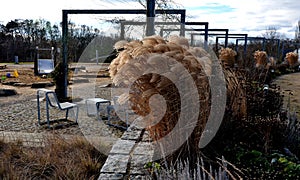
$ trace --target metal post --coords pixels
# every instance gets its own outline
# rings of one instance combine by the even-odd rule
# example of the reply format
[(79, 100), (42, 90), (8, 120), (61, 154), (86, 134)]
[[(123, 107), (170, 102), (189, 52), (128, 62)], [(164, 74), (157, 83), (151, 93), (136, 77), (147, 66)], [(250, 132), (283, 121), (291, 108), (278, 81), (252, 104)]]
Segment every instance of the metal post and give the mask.
[(208, 48), (208, 24), (209, 23), (205, 24), (205, 34), (204, 41), (205, 39), (204, 46), (205, 50), (209, 49)]
[(54, 47), (51, 47), (51, 58), (54, 62)]
[(263, 51), (265, 51), (266, 47), (266, 41), (267, 40), (263, 39)]
[(125, 27), (123, 22), (121, 22), (121, 28), (120, 39), (123, 40), (125, 39), (125, 28), (124, 30)]
[(227, 48), (228, 44), (228, 30), (229, 32), (228, 28), (225, 33), (225, 48)]
[(63, 88), (63, 98), (67, 98), (67, 86), (68, 66), (68, 49), (67, 45), (68, 33), (68, 12), (64, 10), (63, 10), (62, 27), (62, 39), (63, 43), (62, 52), (63, 50), (62, 54), (63, 72), (63, 83), (62, 83), (64, 87)]
[[(277, 46), (277, 59), (279, 59), (279, 55), (280, 47), (280, 39), (278, 39)], [(297, 52), (298, 54), (298, 51)]]
[(184, 9), (184, 13), (181, 14), (181, 15), (180, 24), (181, 22), (180, 27), (180, 36), (185, 37), (185, 20), (186, 12)]
[(146, 36), (150, 36), (155, 34), (154, 24), (155, 18), (155, 0), (147, 0), (147, 9), (146, 13), (147, 17), (146, 34)]
[(218, 51), (218, 36), (216, 39), (216, 46), (215, 46), (217, 53)]
[(96, 62), (98, 66), (99, 59), (98, 54), (98, 50), (96, 50)]
[(245, 38), (244, 51), (244, 55), (246, 55), (247, 47), (248, 35), (246, 33)]

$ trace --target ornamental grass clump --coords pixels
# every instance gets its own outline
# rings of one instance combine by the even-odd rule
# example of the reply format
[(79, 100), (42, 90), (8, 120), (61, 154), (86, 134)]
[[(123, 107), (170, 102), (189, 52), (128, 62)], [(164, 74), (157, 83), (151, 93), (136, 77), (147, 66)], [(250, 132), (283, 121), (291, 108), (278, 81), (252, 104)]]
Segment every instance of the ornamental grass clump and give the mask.
[(289, 66), (292, 67), (296, 66), (298, 63), (298, 54), (294, 52), (290, 52), (286, 54), (285, 58), (287, 61)]
[(234, 49), (228, 48), (224, 48), (222, 47), (219, 51), (219, 58), (224, 65), (226, 66), (233, 67), (235, 62), (235, 58), (237, 55), (236, 51), (232, 50)]
[(254, 57), (256, 65), (255, 64), (256, 68), (266, 68), (268, 61), (268, 57), (266, 52), (264, 51), (260, 51), (258, 50), (254, 52)]
[[(213, 65), (221, 65), (220, 61), (214, 62), (211, 55), (207, 51), (200, 47), (190, 47), (187, 40), (182, 37), (175, 37), (165, 40), (159, 36), (146, 37), (140, 41), (136, 40), (126, 43), (115, 59), (111, 63), (109, 67), (110, 75), (115, 89), (123, 89), (129, 88), (128, 92), (119, 94), (118, 104), (129, 104), (130, 107), (136, 114), (145, 118), (143, 126), (148, 130), (151, 138), (155, 141), (159, 141), (169, 134), (175, 135), (169, 144), (176, 143), (181, 140), (188, 131), (186, 128), (192, 128), (192, 132), (187, 139), (183, 139), (186, 143), (181, 146), (178, 150), (181, 156), (190, 156), (191, 160), (193, 159), (192, 153), (199, 152), (198, 144), (212, 108), (211, 103), (211, 88), (209, 80), (213, 74)], [(224, 74), (227, 91), (226, 112), (229, 116), (246, 117), (246, 98), (245, 91), (243, 87), (244, 82), (242, 73), (230, 68), (219, 69)], [(180, 116), (184, 110), (188, 115), (182, 117), (184, 124), (179, 123)], [(195, 98), (200, 103), (200, 107), (194, 104)], [(180, 88), (184, 90), (189, 93), (180, 94)], [(196, 122), (192, 122), (192, 117), (197, 117)], [(178, 131), (174, 132), (176, 126), (180, 126)], [(192, 83), (189, 83), (189, 77), (192, 77)], [(161, 113), (153, 113), (153, 109)], [(183, 100), (188, 103), (182, 103)], [(168, 146), (163, 149), (169, 149)], [(158, 98), (154, 97), (161, 97), (164, 99)]]

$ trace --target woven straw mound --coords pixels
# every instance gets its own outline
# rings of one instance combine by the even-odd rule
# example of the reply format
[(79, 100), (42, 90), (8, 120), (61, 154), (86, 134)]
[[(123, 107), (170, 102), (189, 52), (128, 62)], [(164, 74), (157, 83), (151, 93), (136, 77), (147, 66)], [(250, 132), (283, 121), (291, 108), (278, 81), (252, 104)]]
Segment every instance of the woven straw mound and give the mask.
[(233, 65), (234, 67), (235, 56), (237, 55), (236, 51), (232, 50), (234, 49), (228, 48), (224, 48), (222, 47), (219, 51), (219, 58), (224, 65), (232, 67)]
[(292, 66), (296, 65), (298, 62), (298, 54), (293, 52), (288, 52), (290, 53), (287, 53), (285, 57), (289, 65)]
[(266, 67), (268, 60), (267, 53), (264, 51), (260, 51), (258, 50), (254, 52), (254, 58), (256, 63), (256, 67)]
[[(129, 98), (124, 94), (119, 103), (125, 102), (122, 99), (128, 99), (132, 109), (141, 116), (148, 116), (152, 109), (163, 109), (162, 104), (154, 99), (150, 109), (150, 98), (158, 94), (164, 97), (166, 109), (163, 117), (158, 119), (155, 115), (149, 117), (147, 121), (149, 125), (148, 129), (153, 140), (157, 140), (165, 136), (172, 131), (175, 126), (178, 122), (179, 116), (181, 111), (188, 111), (190, 114), (198, 116), (197, 124), (189, 124), (189, 117), (185, 119), (187, 125), (195, 127), (191, 137), (191, 143), (197, 146), (203, 130), (205, 126), (210, 112), (211, 96), (210, 88), (208, 79), (211, 74), (211, 68), (212, 62), (211, 57), (204, 49), (197, 47), (188, 47), (185, 40), (172, 37), (167, 41), (158, 36), (151, 36), (139, 41), (131, 41), (124, 45), (124, 49), (112, 62), (109, 67), (109, 71), (114, 85), (118, 87), (130, 88)], [(227, 68), (224, 73), (226, 79), (227, 93), (227, 108), (233, 116), (244, 116), (246, 113), (246, 105), (245, 92), (242, 87), (242, 83), (235, 71)], [(182, 65), (188, 72), (196, 86), (195, 90), (187, 81), (188, 77), (184, 73), (180, 65)], [(189, 89), (189, 92), (181, 96), (174, 82), (181, 85), (181, 88)], [(200, 109), (195, 109), (192, 103), (195, 97), (198, 97), (198, 102), (200, 102)], [(163, 69), (163, 73), (153, 73), (156, 69)], [(233, 51), (225, 50), (232, 56), (236, 55)], [(182, 99), (189, 101), (190, 103), (182, 104)], [(185, 133), (183, 127), (181, 133)]]

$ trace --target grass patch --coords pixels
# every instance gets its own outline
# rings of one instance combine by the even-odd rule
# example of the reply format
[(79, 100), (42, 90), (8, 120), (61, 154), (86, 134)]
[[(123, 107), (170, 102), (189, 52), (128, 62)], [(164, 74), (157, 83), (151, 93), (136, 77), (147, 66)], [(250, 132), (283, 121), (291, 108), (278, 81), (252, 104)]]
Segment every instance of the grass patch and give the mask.
[(10, 143), (6, 143), (0, 140), (0, 179), (97, 179), (100, 174), (101, 168), (106, 160), (106, 156), (102, 154), (85, 140), (81, 139), (66, 140), (59, 137), (56, 138), (47, 140), (45, 147), (26, 147), (22, 146), (22, 142)]

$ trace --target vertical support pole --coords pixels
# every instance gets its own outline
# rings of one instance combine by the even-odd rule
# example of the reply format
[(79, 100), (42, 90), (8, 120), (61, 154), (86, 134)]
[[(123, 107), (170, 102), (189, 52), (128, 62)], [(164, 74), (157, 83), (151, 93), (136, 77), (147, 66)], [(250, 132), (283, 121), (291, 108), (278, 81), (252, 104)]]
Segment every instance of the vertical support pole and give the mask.
[(239, 39), (236, 39), (236, 44), (235, 51), (238, 52), (238, 43)]
[(39, 100), (40, 94), (39, 95), (40, 91), (38, 89), (37, 92), (37, 101), (38, 115), (38, 125), (42, 124), (39, 122), (41, 122), (41, 118), (40, 105), (40, 98)]
[[(282, 59), (284, 56), (284, 50), (285, 42), (283, 42), (282, 45)], [(282, 60), (281, 58), (280, 62)]]
[(216, 45), (215, 49), (216, 47), (216, 52), (218, 52), (218, 45), (219, 37), (216, 37)]
[(246, 33), (245, 38), (244, 51), (244, 55), (246, 55), (247, 47), (248, 35)]
[(37, 77), (38, 73), (38, 64), (39, 54), (38, 47), (37, 45), (35, 51), (36, 51), (35, 55), (36, 54), (34, 62), (34, 73)]
[(185, 37), (185, 22), (186, 12), (185, 9), (183, 13), (181, 13), (180, 24), (181, 22), (180, 27), (180, 36)]
[[(204, 41), (205, 39), (204, 46), (205, 50), (209, 49), (208, 48), (208, 24), (205, 24), (205, 32)], [(218, 46), (218, 45), (217, 44), (217, 46)]]
[(123, 40), (125, 39), (125, 26), (123, 22), (122, 21), (120, 22), (121, 30), (120, 39)]
[(68, 41), (67, 42), (68, 36), (68, 12), (65, 10), (63, 10), (62, 27), (62, 39), (63, 43), (62, 48), (62, 54), (63, 72), (63, 83), (62, 81), (63, 87), (63, 97), (61, 98), (67, 98), (67, 85), (68, 67), (68, 49), (67, 45)]
[(266, 39), (264, 37), (263, 42), (263, 49), (261, 50), (265, 51), (266, 47)]
[[(279, 55), (280, 47), (280, 39), (278, 39), (277, 44), (277, 59), (279, 59)], [(297, 51), (297, 53), (298, 53), (298, 52)]]
[(146, 13), (147, 17), (146, 34), (146, 36), (150, 36), (155, 34), (154, 24), (155, 18), (155, 0), (147, 0), (147, 9)]
[(194, 34), (191, 34), (191, 46), (195, 46), (194, 41)]
[(54, 47), (51, 47), (51, 58), (54, 62)]
[(225, 48), (227, 48), (228, 44), (228, 31), (230, 30), (226, 29), (225, 36)]
[(97, 49), (96, 51), (96, 64), (98, 65), (99, 60), (98, 51)]
[(163, 29), (161, 29), (160, 32), (160, 36), (163, 37)]

